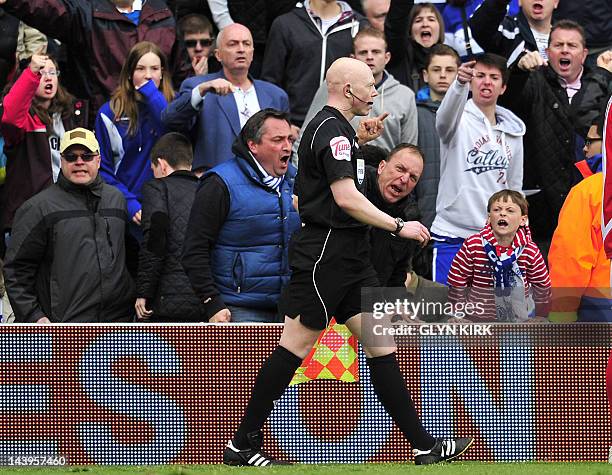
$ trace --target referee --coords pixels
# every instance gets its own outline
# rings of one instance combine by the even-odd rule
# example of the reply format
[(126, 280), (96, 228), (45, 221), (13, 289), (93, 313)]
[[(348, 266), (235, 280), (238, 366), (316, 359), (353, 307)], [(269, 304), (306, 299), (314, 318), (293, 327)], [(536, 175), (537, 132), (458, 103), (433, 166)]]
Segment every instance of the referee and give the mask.
[[(375, 271), (370, 263), (367, 235), (368, 225), (384, 229), (403, 238), (416, 240), (425, 246), (430, 238), (427, 228), (417, 221), (406, 222), (388, 215), (378, 209), (362, 194), (365, 190), (365, 164), (358, 147), (382, 134), (384, 120), (387, 114), (363, 120), (356, 135), (349, 121), (356, 116), (368, 116), (377, 93), (371, 69), (364, 63), (350, 58), (340, 58), (331, 65), (326, 76), (329, 98), (327, 104), (306, 127), (298, 150), (299, 164), (296, 187), (299, 191), (299, 213), (304, 226), (292, 238), (289, 253), (292, 275), (279, 303), (279, 309), (286, 317), (279, 344), (260, 369), (245, 414), (235, 435), (225, 448), (223, 459), (225, 464), (263, 466), (280, 463), (262, 451), (262, 427), (272, 411), (274, 401), (280, 398), (297, 369), (333, 315), (339, 323), (345, 324), (362, 341), (361, 288), (379, 286)], [(428, 464), (456, 458), (469, 448), (473, 438), (435, 439), (422, 426), (397, 362), (395, 342), (391, 341), (381, 345), (363, 345), (375, 391), (381, 402), (414, 449), (416, 464)]]

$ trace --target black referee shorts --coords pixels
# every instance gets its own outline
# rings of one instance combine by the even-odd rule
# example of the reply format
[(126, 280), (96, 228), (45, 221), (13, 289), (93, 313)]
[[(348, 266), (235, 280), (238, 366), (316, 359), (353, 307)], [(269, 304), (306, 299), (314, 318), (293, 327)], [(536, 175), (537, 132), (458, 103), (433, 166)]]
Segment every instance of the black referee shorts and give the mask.
[(310, 328), (323, 330), (334, 316), (337, 322), (344, 324), (351, 316), (361, 313), (362, 302), (361, 295), (361, 287), (379, 287), (377, 275), (370, 262), (369, 245), (365, 229), (352, 230), (348, 229), (334, 229), (306, 226), (294, 233), (289, 246), (289, 260), (292, 272), (290, 282), (283, 290), (279, 303), (279, 312), (291, 318), (299, 316), (301, 323)]

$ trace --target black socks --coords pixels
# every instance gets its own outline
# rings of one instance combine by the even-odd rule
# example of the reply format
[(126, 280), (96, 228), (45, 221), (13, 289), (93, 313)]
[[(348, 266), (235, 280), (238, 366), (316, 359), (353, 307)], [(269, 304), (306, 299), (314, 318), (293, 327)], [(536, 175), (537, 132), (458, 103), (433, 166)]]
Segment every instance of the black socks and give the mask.
[[(388, 413), (415, 449), (428, 450), (434, 446), (436, 441), (425, 429), (422, 425), (398, 364), (395, 353), (389, 355), (367, 359), (372, 383), (376, 394)], [(247, 435), (260, 430), (273, 410), (273, 402), (280, 399), (302, 361), (299, 357), (282, 347), (278, 345), (262, 366), (257, 377), (243, 418), (233, 440), (234, 446), (240, 449), (245, 449), (251, 447)]]
[(370, 369), (370, 377), (376, 393), (380, 401), (408, 441), (412, 444), (413, 448), (428, 450), (434, 446), (436, 441), (425, 429), (422, 425), (400, 369), (399, 369), (395, 352), (385, 356), (368, 358), (367, 362)]
[(243, 418), (233, 440), (235, 447), (243, 450), (251, 446), (246, 435), (262, 428), (273, 409), (273, 402), (280, 399), (285, 390), (288, 386), (295, 372), (302, 363), (302, 359), (281, 346), (277, 346), (270, 356), (263, 364), (258, 374)]

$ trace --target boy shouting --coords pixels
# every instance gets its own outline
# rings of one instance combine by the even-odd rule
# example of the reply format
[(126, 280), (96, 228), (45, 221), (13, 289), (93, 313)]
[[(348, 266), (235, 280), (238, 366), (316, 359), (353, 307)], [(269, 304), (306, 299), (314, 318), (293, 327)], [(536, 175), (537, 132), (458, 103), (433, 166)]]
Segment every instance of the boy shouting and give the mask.
[(503, 190), (491, 195), (487, 207), (488, 217), (486, 226), (478, 233), (467, 238), (453, 261), (448, 276), (449, 290), (449, 300), (456, 302), (466, 301), (478, 304), (476, 318), (508, 322), (525, 321), (530, 318), (548, 316), (551, 286), (549, 275), (542, 256), (537, 246), (531, 239), (531, 235), (527, 225), (528, 204), (522, 193), (511, 190)]

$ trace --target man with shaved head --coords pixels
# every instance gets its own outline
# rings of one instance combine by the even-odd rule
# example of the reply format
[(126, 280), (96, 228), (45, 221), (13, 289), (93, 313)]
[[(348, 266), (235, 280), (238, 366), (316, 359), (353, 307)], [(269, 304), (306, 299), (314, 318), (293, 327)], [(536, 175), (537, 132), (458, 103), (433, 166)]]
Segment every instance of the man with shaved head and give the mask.
[(362, 288), (379, 288), (377, 275), (371, 264), (367, 239), (368, 225), (388, 231), (402, 238), (416, 240), (424, 246), (430, 239), (428, 230), (417, 221), (405, 222), (400, 218), (394, 218), (376, 208), (365, 196), (365, 164), (359, 146), (381, 135), (386, 114), (361, 121), (356, 134), (349, 121), (356, 116), (365, 116), (370, 112), (376, 92), (373, 74), (365, 63), (351, 58), (340, 58), (331, 65), (327, 73), (328, 103), (306, 127), (298, 152), (300, 166), (296, 181), (296, 188), (299, 195), (299, 212), (303, 227), (293, 235), (290, 245), (291, 278), (279, 301), (279, 310), (284, 317), (284, 327), (279, 344), (261, 368), (256, 380), (246, 411), (233, 439), (228, 442), (223, 457), (225, 464), (263, 466), (280, 463), (262, 451), (262, 426), (272, 411), (274, 401), (280, 399), (298, 367), (332, 317), (349, 328), (361, 341), (367, 357), (371, 380), (378, 398), (413, 447), (417, 464), (428, 464), (456, 458), (468, 449), (472, 442), (472, 438), (434, 439), (422, 426), (395, 357), (396, 346), (392, 338), (375, 339), (366, 329), (367, 315), (362, 319), (361, 296)]
[(194, 136), (196, 141), (193, 165), (193, 171), (199, 174), (233, 157), (232, 145), (247, 120), (259, 110), (270, 108), (285, 111), (289, 108), (287, 95), (282, 89), (268, 82), (254, 79), (249, 75), (249, 68), (252, 62), (254, 50), (251, 32), (244, 25), (233, 23), (222, 30), (218, 35), (215, 56), (222, 66), (222, 71), (186, 79), (181, 86), (179, 95), (162, 114), (162, 119), (169, 129)]
[[(385, 122), (385, 129), (379, 138), (370, 143), (389, 151), (401, 143), (417, 143), (417, 113), (414, 93), (408, 87), (401, 84), (385, 69), (390, 59), (390, 54), (387, 50), (387, 43), (383, 32), (373, 28), (368, 27), (359, 31), (354, 39), (352, 57), (359, 60), (368, 65), (372, 72), (378, 94), (373, 100), (371, 115), (377, 115), (387, 111), (389, 115)], [(327, 84), (322, 84), (317, 91), (303, 123), (308, 124), (311, 120), (327, 102)], [(350, 122), (356, 130), (360, 120), (359, 115)], [(301, 134), (293, 147), (297, 159), (297, 152), (301, 138)]]

